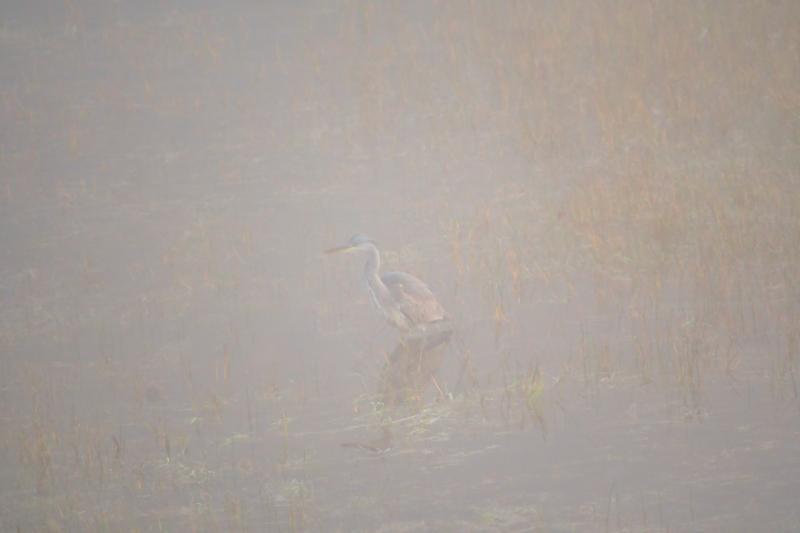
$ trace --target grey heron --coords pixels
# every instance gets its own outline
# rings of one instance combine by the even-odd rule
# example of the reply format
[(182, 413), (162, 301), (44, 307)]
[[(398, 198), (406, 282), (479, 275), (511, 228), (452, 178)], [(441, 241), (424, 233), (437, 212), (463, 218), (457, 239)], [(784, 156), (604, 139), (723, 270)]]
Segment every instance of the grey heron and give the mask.
[(426, 336), (430, 326), (447, 324), (449, 317), (440, 303), (425, 283), (413, 275), (403, 272), (390, 272), (380, 273), (380, 253), (374, 241), (362, 234), (356, 234), (345, 245), (326, 250), (326, 254), (359, 252), (365, 254), (367, 258), (365, 266), (364, 275), (372, 302), (391, 325), (399, 329), (404, 337)]

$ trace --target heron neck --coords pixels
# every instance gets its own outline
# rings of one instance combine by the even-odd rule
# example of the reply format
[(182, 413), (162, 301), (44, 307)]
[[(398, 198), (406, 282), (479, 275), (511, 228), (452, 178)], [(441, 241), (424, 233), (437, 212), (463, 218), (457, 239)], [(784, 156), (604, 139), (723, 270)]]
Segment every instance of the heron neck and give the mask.
[(375, 281), (380, 282), (379, 274), (380, 264), (380, 255), (377, 247), (370, 243), (366, 249), (368, 254), (367, 261), (365, 265), (365, 276), (371, 283)]

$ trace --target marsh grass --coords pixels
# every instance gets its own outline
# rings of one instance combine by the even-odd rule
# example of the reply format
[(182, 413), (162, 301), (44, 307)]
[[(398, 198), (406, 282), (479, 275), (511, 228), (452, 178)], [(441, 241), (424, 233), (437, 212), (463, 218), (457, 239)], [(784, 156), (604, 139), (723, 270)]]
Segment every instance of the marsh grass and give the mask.
[[(23, 9), (0, 28), (9, 74), (0, 85), (0, 114), (7, 129), (0, 155), (0, 211), (4, 260), (0, 268), (0, 425), (0, 529), (27, 531), (257, 531), (450, 529), (501, 530), (531, 526), (545, 530), (783, 529), (795, 524), (786, 495), (796, 494), (796, 426), (800, 317), (800, 212), (798, 128), (797, 6), (791, 3), (597, 2), (389, 5), (356, 2), (317, 12), (307, 6), (229, 9), (184, 5), (129, 14), (124, 5), (75, 5), (31, 23)], [(385, 240), (385, 266), (413, 271), (434, 286), (459, 326), (436, 371), (398, 370), (402, 401), (388, 401), (380, 383), (389, 341), (353, 278), (353, 263), (323, 263), (318, 252), (357, 227)], [(377, 437), (390, 429), (392, 446), (342, 449), (341, 443)], [(629, 473), (629, 460), (642, 468), (617, 484), (599, 464)]]

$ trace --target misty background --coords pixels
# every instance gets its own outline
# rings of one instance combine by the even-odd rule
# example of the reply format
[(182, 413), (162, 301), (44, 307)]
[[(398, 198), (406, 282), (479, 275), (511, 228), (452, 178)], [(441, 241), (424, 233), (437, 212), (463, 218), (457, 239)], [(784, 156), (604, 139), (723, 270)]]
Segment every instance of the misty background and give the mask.
[[(793, 531), (800, 522), (800, 400), (797, 383), (800, 331), (800, 3), (790, 2), (600, 1), (588, 2), (3, 2), (0, 18), (0, 529), (12, 531)], [(384, 269), (408, 271), (426, 281), (451, 315), (456, 329), (434, 381), (415, 401), (391, 410), (375, 399), (382, 365), (400, 337), (370, 305), (359, 256), (323, 256), (355, 233), (369, 234), (382, 249)], [(344, 442), (370, 442), (387, 427), (394, 436), (388, 449), (341, 447)]]

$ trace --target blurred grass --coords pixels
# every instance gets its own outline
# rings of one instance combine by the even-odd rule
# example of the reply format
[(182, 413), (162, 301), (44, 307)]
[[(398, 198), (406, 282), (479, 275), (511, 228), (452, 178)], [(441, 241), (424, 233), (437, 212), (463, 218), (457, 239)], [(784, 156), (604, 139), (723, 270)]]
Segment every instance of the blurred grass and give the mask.
[[(368, 231), (387, 245), (386, 264), (422, 274), (465, 325), (464, 385), (447, 403), (411, 416), (407, 437), (448, 439), (455, 417), (495, 429), (534, 427), (544, 436), (571, 398), (596, 397), (601, 388), (657, 382), (694, 415), (704, 404), (704, 384), (722, 374), (736, 383), (765, 374), (772, 395), (797, 402), (797, 332), (800, 328), (800, 190), (800, 50), (796, 28), (800, 12), (797, 2), (561, 2), (349, 3), (332, 6), (285, 5), (221, 7), (182, 4), (138, 9), (126, 4), (65, 3), (43, 13), (22, 3), (10, 6), (0, 28), (3, 79), (0, 83), (0, 215), (2, 248), (0, 330), (4, 480), (0, 529), (109, 530), (127, 527), (241, 530), (261, 523), (292, 531), (320, 528), (337, 498), (322, 491), (320, 444), (296, 436), (357, 394), (334, 395), (357, 360), (342, 338), (370, 339), (365, 296), (350, 286), (352, 264), (320, 266), (318, 251), (357, 231)], [(391, 512), (375, 508), (378, 500), (350, 497), (353, 516), (377, 527)], [(509, 523), (537, 509), (484, 506), (483, 523)]]

